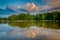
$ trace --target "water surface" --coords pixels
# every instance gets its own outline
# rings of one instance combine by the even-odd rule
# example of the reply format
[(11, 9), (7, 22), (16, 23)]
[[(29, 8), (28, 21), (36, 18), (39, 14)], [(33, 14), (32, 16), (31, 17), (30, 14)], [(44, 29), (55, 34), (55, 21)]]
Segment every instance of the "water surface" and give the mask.
[(8, 22), (5, 23), (1, 23), (0, 21), (0, 40), (60, 40), (60, 22), (58, 21), (40, 21), (38, 22), (12, 22), (6, 23)]

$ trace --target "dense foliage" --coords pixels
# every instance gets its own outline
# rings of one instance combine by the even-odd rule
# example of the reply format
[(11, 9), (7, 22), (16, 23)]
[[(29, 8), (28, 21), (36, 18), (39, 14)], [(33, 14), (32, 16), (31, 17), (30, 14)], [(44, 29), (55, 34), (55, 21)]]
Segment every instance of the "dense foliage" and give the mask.
[(39, 14), (36, 15), (35, 19), (38, 20), (60, 20), (59, 16), (60, 18), (60, 12), (51, 12), (51, 13)]
[[(22, 13), (17, 15), (12, 15), (8, 17), (8, 19), (9, 20), (14, 20), (12, 21), (17, 20), (60, 20), (59, 16), (60, 18), (60, 12), (51, 12), (49, 13), (40, 14), (34, 15), (30, 15), (29, 13), (27, 14)], [(4, 20), (6, 20), (7, 18), (4, 18)], [(3, 19), (3, 18), (0, 18), (0, 20)]]
[(1, 18), (0, 16), (0, 20), (7, 20), (7, 18)]

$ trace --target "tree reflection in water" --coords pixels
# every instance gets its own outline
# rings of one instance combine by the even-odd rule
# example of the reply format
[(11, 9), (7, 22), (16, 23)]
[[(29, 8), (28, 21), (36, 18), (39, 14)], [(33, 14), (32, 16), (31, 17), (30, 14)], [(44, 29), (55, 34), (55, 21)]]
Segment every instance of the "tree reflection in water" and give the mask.
[[(2, 34), (5, 32), (5, 31), (8, 37), (8, 39), (15, 39), (15, 40), (18, 40), (19, 39), (19, 40), (45, 40), (46, 39), (46, 40), (60, 40), (60, 22), (57, 21), (39, 21), (39, 22), (38, 21), (35, 21), (35, 22), (9, 22), (9, 23), (4, 23), (4, 24), (1, 23), (0, 24), (4, 25), (4, 26), (1, 26), (3, 29), (2, 30), (6, 30), (6, 29), (9, 29), (10, 30), (4, 31)], [(5, 27), (7, 28), (5, 29)], [(51, 29), (53, 29), (52, 31)], [(57, 31), (56, 29), (58, 29)], [(4, 36), (3, 34), (2, 36)], [(17, 28), (16, 27), (17, 27)], [(1, 28), (0, 28), (1, 29)], [(10, 29), (9, 28), (10, 28)], [(4, 39), (4, 38), (3, 38)]]
[(30, 26), (34, 26), (47, 28), (54, 29), (60, 29), (59, 25), (60, 27), (59, 23), (60, 25), (60, 22), (58, 21), (38, 21), (40, 22), (36, 21), (34, 22), (14, 22), (8, 23), (10, 26), (15, 27), (25, 28), (29, 28)]

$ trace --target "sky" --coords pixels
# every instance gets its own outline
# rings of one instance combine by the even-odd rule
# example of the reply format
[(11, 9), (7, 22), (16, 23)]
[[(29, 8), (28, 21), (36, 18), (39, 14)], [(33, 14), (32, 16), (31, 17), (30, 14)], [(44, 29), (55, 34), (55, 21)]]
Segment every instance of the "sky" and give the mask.
[(0, 9), (6, 9), (7, 6), (12, 9), (14, 10), (18, 9), (22, 9), (21, 8), (25, 10), (28, 10), (30, 12), (34, 12), (36, 14), (35, 12), (41, 13), (48, 12), (56, 11), (60, 11), (60, 0), (0, 0)]
[(22, 6), (28, 3), (35, 3), (37, 5), (44, 5), (46, 3), (44, 1), (40, 0), (31, 0), (33, 1), (29, 0), (0, 0), (0, 8), (4, 8), (8, 5), (18, 6)]

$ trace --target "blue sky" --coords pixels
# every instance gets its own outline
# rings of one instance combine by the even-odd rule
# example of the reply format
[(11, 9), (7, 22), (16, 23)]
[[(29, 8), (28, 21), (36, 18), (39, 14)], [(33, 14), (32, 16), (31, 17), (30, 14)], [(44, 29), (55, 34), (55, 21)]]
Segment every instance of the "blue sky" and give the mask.
[[(18, 12), (17, 14), (22, 11), (24, 12), (27, 11), (27, 12), (32, 12), (33, 14), (37, 14), (38, 13), (39, 14), (39, 13), (52, 12), (52, 11), (59, 11), (60, 12), (60, 0), (0, 0), (0, 8), (1, 10), (0, 10), (0, 17), (7, 17), (7, 16), (12, 15), (16, 12), (11, 12), (9, 10), (10, 14), (8, 15), (8, 13), (5, 12), (7, 7), (9, 7), (11, 10)], [(20, 11), (16, 9), (20, 9)], [(2, 12), (2, 10), (4, 11)], [(3, 13), (4, 12), (4, 13)], [(6, 14), (5, 13), (6, 13)], [(2, 15), (1, 15), (2, 14)]]
[(31, 3), (32, 2), (36, 4), (37, 5), (45, 5), (47, 3), (45, 1), (39, 0), (31, 0), (33, 1), (29, 0), (0, 0), (0, 8), (4, 8), (8, 5), (11, 5), (16, 6), (21, 5), (19, 6), (26, 4), (27, 3)]

